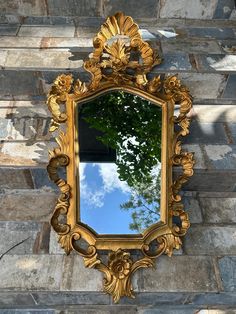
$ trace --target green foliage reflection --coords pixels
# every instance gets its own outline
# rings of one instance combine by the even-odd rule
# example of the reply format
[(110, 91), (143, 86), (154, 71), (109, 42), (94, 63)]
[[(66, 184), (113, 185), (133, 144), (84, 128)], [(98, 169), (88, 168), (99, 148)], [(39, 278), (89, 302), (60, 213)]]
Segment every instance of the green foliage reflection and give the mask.
[(160, 171), (161, 149), (161, 127), (162, 115), (161, 108), (137, 96), (122, 92), (112, 92), (96, 99), (89, 103), (82, 106), (80, 113), (89, 125), (89, 126), (102, 132), (102, 136), (98, 136), (97, 139), (107, 146), (116, 150), (116, 162), (119, 180), (126, 181), (131, 190), (131, 195), (129, 201), (119, 206), (124, 210), (131, 211), (133, 222), (130, 226), (130, 230), (135, 230), (141, 232), (149, 226), (157, 221), (159, 217), (160, 189)]

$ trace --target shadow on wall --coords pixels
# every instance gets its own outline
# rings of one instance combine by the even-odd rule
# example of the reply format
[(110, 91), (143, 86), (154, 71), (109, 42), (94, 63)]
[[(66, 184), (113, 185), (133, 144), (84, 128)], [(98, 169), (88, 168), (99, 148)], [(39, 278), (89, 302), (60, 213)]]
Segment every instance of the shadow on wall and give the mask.
[[(14, 155), (15, 152), (19, 157), (31, 159), (37, 164), (43, 164), (47, 162), (47, 150), (54, 145), (53, 137), (49, 130), (51, 116), (44, 101), (30, 101), (19, 101), (15, 107), (13, 102), (13, 109), (11, 113), (7, 113), (6, 118), (8, 121), (5, 125), (8, 135), (5, 139), (3, 147), (5, 147), (5, 153), (7, 153), (6, 148), (8, 144), (11, 149), (10, 154)], [(183, 144), (187, 144), (189, 145), (196, 144), (201, 145), (205, 144), (216, 145), (224, 145), (235, 144), (233, 136), (229, 126), (226, 121), (230, 109), (226, 110), (217, 115), (214, 121), (210, 122), (199, 122), (196, 113), (193, 117), (190, 129), (190, 134), (185, 138), (183, 138)], [(205, 117), (212, 114), (209, 110), (208, 112), (205, 112)], [(23, 145), (27, 148), (24, 152)], [(22, 150), (18, 149), (22, 146)]]

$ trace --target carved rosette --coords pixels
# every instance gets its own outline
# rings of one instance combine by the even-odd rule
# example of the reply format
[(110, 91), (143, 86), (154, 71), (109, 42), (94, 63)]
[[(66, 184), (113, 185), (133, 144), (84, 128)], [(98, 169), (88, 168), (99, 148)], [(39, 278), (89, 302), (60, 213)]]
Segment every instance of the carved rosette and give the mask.
[[(93, 40), (94, 51), (90, 58), (84, 62), (84, 69), (92, 75), (89, 83), (82, 82), (78, 79), (74, 82), (71, 74), (63, 74), (57, 77), (48, 96), (47, 104), (52, 116), (50, 131), (53, 132), (59, 129), (59, 135), (56, 139), (58, 146), (54, 150), (49, 152), (50, 160), (47, 168), (50, 179), (55, 182), (61, 191), (51, 221), (53, 228), (59, 235), (59, 242), (67, 254), (74, 250), (84, 257), (85, 267), (95, 268), (104, 273), (104, 291), (112, 295), (114, 302), (118, 302), (121, 296), (133, 297), (131, 278), (134, 272), (141, 267), (150, 267), (154, 265), (154, 259), (162, 254), (172, 255), (174, 249), (179, 249), (182, 243), (180, 237), (185, 234), (190, 225), (188, 217), (183, 208), (179, 192), (182, 186), (193, 174), (194, 157), (192, 153), (183, 151), (181, 147), (181, 138), (189, 133), (189, 127), (190, 121), (187, 115), (192, 107), (192, 98), (187, 88), (182, 85), (177, 75), (168, 76), (163, 79), (157, 76), (149, 80), (146, 75), (155, 66), (161, 63), (160, 55), (152, 50), (148, 43), (142, 40), (138, 26), (134, 23), (132, 18), (121, 13), (117, 13), (113, 16), (109, 17), (105, 23), (101, 26), (101, 30)], [(88, 243), (87, 249), (82, 249), (77, 242), (84, 237), (78, 224), (69, 225), (66, 220), (69, 208), (72, 188), (67, 182), (58, 176), (57, 168), (68, 166), (71, 161), (69, 155), (69, 145), (70, 141), (69, 134), (60, 131), (60, 125), (68, 120), (66, 111), (63, 107), (68, 99), (78, 100), (82, 97), (90, 96), (95, 90), (100, 90), (114, 86), (123, 87), (131, 87), (138, 89), (162, 99), (179, 105), (179, 115), (172, 121), (179, 126), (179, 130), (174, 134), (172, 165), (182, 167), (182, 173), (173, 183), (169, 197), (169, 218), (177, 217), (178, 223), (171, 223), (169, 232), (158, 237), (150, 243), (143, 243), (142, 250), (144, 257), (134, 262), (129, 252), (121, 249), (109, 252), (107, 264), (102, 262), (95, 246)], [(135, 60), (134, 53), (139, 56)], [(112, 41), (115, 36), (119, 37)]]

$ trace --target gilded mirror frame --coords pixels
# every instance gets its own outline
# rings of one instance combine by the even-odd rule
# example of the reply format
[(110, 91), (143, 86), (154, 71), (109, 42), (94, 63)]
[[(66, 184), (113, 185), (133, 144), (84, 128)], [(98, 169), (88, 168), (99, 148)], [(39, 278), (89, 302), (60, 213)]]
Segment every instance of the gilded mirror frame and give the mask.
[[(71, 74), (62, 74), (54, 81), (48, 96), (47, 104), (52, 116), (50, 131), (57, 132), (56, 142), (58, 146), (49, 152), (50, 161), (47, 168), (50, 179), (56, 183), (61, 192), (51, 219), (51, 225), (59, 236), (58, 241), (68, 255), (73, 249), (83, 256), (86, 267), (95, 268), (104, 273), (104, 291), (112, 295), (114, 302), (118, 302), (121, 296), (133, 297), (131, 278), (132, 274), (139, 268), (153, 266), (155, 258), (162, 254), (172, 255), (173, 249), (179, 249), (182, 243), (181, 238), (186, 232), (190, 225), (188, 216), (183, 207), (181, 200), (180, 189), (193, 173), (194, 158), (193, 153), (182, 150), (180, 138), (188, 134), (190, 121), (187, 115), (192, 107), (192, 101), (191, 96), (187, 88), (183, 86), (176, 75), (167, 76), (162, 79), (160, 75), (149, 78), (148, 73), (162, 61), (158, 53), (152, 49), (148, 43), (143, 41), (137, 25), (132, 18), (120, 12), (108, 18), (93, 41), (94, 51), (83, 65), (85, 70), (90, 73), (92, 79), (88, 82), (83, 82), (78, 79), (74, 81)], [(120, 90), (137, 95), (161, 107), (163, 124), (162, 131), (162, 172), (161, 189), (162, 193), (161, 208), (161, 221), (146, 229), (143, 234), (131, 235), (100, 235), (77, 219), (78, 213), (78, 155), (79, 151), (78, 140), (78, 129), (76, 125), (76, 113), (79, 105), (105, 93)], [(182, 167), (182, 173), (173, 181), (172, 177), (172, 167)], [(61, 166), (66, 168), (66, 180), (59, 177), (58, 170)], [(128, 250), (139, 250), (141, 257), (134, 259)], [(107, 260), (103, 261), (98, 250), (108, 250)], [(139, 54), (138, 60), (131, 59), (132, 51)], [(79, 244), (81, 239), (87, 243), (87, 248)], [(174, 110), (178, 107), (178, 116), (174, 116)], [(66, 130), (62, 132), (62, 124), (66, 125)], [(177, 219), (179, 223), (173, 222), (173, 218)], [(118, 35), (119, 39), (113, 38)], [(128, 43), (124, 38), (129, 39)]]

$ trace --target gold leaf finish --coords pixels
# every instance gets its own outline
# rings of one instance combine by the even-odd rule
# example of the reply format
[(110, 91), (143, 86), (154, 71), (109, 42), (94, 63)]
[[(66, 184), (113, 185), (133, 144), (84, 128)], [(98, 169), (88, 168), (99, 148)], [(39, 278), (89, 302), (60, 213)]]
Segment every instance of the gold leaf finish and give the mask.
[[(90, 74), (91, 78), (89, 82), (82, 82), (79, 78), (74, 81), (71, 74), (61, 74), (55, 81), (48, 95), (47, 105), (52, 115), (52, 120), (50, 131), (54, 132), (59, 128), (59, 134), (56, 140), (58, 145), (54, 150), (49, 152), (50, 161), (47, 168), (50, 179), (59, 187), (61, 193), (59, 197), (51, 219), (52, 226), (59, 236), (59, 243), (68, 255), (73, 249), (82, 256), (86, 267), (91, 268), (96, 268), (104, 274), (104, 291), (112, 295), (114, 302), (118, 302), (121, 296), (134, 297), (131, 280), (135, 271), (142, 267), (153, 267), (155, 258), (162, 254), (172, 255), (174, 249), (179, 249), (182, 243), (181, 238), (187, 231), (190, 225), (188, 216), (185, 212), (181, 200), (180, 190), (182, 186), (193, 174), (194, 157), (192, 153), (183, 151), (181, 145), (181, 137), (186, 136), (189, 132), (190, 121), (187, 115), (192, 106), (192, 98), (187, 88), (183, 86), (177, 75), (168, 76), (161, 79), (160, 75), (149, 77), (147, 75), (153, 67), (161, 63), (161, 59), (158, 53), (152, 49), (148, 43), (143, 41), (137, 24), (135, 24), (132, 18), (119, 12), (113, 16), (109, 17), (101, 27), (100, 31), (93, 40), (94, 50), (89, 59), (84, 62), (84, 69)], [(76, 155), (79, 149), (76, 145), (77, 134), (75, 128), (75, 114), (77, 104), (111, 90), (121, 90), (133, 93), (157, 104), (162, 107), (165, 118), (163, 125), (163, 147), (166, 152), (163, 167), (167, 170), (162, 183), (163, 195), (163, 208), (161, 214), (161, 222), (150, 227), (144, 233), (133, 238), (124, 236), (116, 237), (105, 237), (99, 236), (87, 226), (82, 224), (77, 218), (77, 199), (79, 198), (76, 177)], [(182, 172), (176, 180), (172, 181), (172, 166), (182, 167)], [(131, 249), (139, 250), (143, 254), (140, 259), (134, 260), (129, 251)], [(67, 180), (60, 178), (57, 172), (59, 167), (66, 167)], [(100, 256), (100, 250), (106, 250), (110, 252), (107, 257), (107, 261), (103, 261)], [(179, 105), (179, 115), (174, 117), (174, 106)], [(61, 126), (64, 122), (66, 126), (66, 131), (62, 133)], [(177, 131), (173, 132), (175, 124)], [(84, 248), (84, 243), (88, 244)]]

